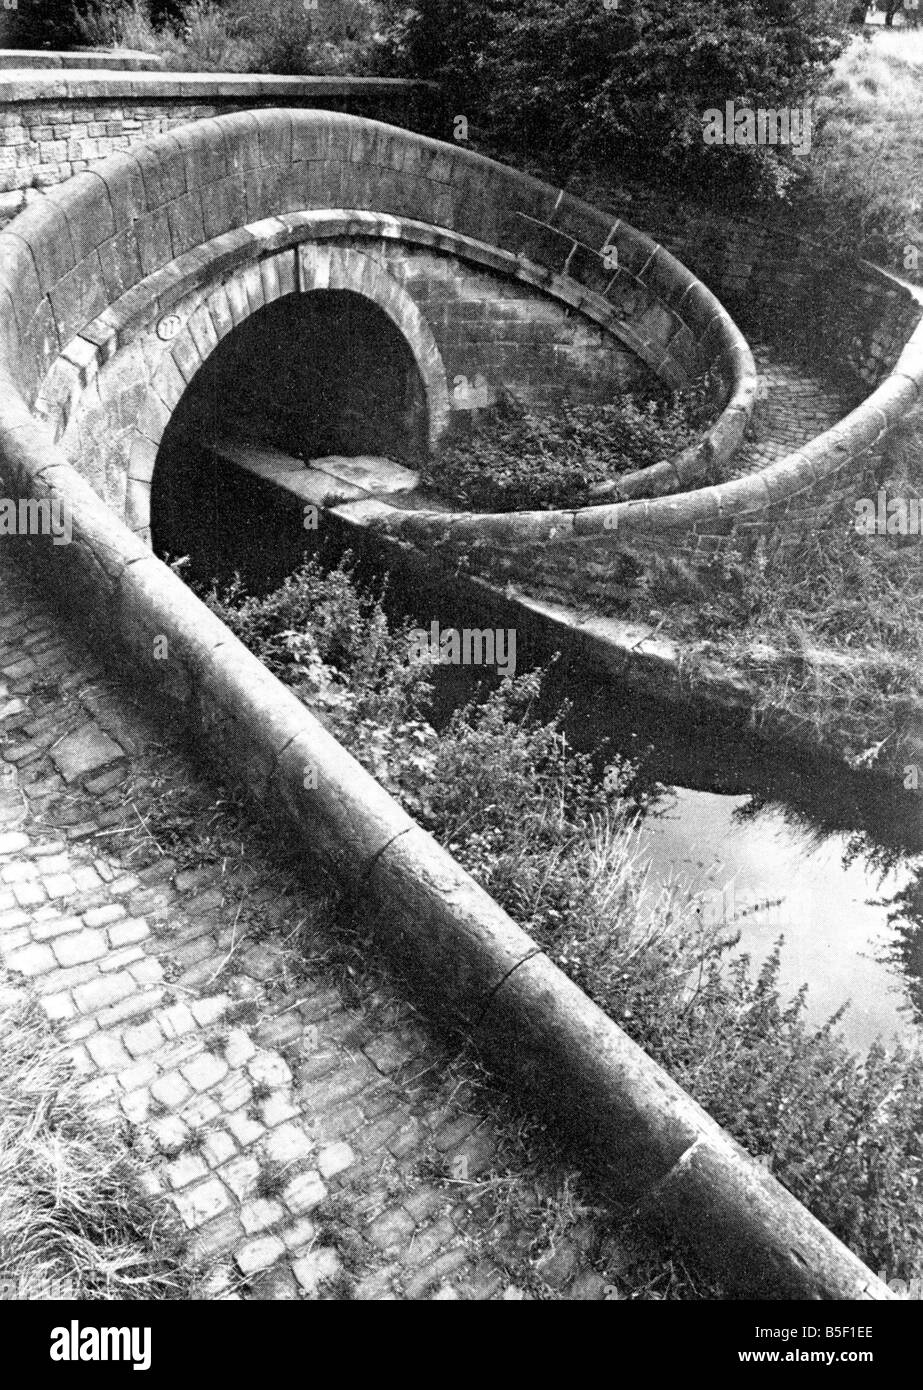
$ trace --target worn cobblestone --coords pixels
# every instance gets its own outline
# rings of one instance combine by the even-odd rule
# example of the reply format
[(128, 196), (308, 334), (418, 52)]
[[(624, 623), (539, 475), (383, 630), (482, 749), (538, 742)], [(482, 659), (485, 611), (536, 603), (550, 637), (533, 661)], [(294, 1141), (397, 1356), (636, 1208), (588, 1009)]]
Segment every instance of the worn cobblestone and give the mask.
[[(450, 1078), (440, 1094), (404, 1087), (400, 1078), (439, 1066), (440, 1046), (403, 1003), (356, 1005), (308, 969), (284, 940), (300, 911), (287, 888), (249, 864), (224, 872), (220, 863), (177, 863), (147, 846), (152, 862), (117, 855), (123, 836), (98, 834), (130, 824), (164, 782), (179, 791), (197, 778), (179, 744), (155, 755), (146, 722), (70, 635), (44, 653), (28, 633), (57, 630), (43, 600), (0, 553), (0, 697), (21, 701), (18, 715), (30, 728), (11, 737), (0, 723), (0, 758), (17, 751), (23, 805), (15, 825), (0, 823), (0, 959), (34, 994), (70, 1046), (86, 1099), (101, 1115), (122, 1113), (150, 1156), (144, 1184), (175, 1205), (199, 1258), (217, 1262), (213, 1296), (233, 1297), (241, 1275), (243, 1297), (321, 1298), (349, 1283), (354, 1297), (504, 1297), (511, 1280), (461, 1239), (468, 1208), (458, 1202), (458, 1189), (417, 1175), (433, 1155), (464, 1156), (489, 1168), (495, 1143), (487, 1117), (451, 1099), (458, 1083)], [(48, 751), (56, 737), (92, 726), (123, 749), (117, 769), (62, 781)], [(262, 928), (219, 976), (241, 908), (250, 903)], [(573, 1297), (595, 1298), (594, 1272), (577, 1251)], [(351, 1240), (363, 1252), (356, 1272), (345, 1253)], [(44, 684), (55, 671), (54, 694)]]

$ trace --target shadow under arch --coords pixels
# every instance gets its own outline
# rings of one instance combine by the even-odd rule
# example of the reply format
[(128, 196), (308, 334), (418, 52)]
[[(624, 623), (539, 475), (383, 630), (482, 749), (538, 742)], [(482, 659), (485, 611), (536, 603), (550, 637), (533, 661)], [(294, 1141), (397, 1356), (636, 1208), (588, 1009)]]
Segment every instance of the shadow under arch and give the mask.
[(354, 290), (327, 288), (286, 295), (258, 309), (221, 340), (190, 382), (161, 437), (150, 490), (150, 518), (152, 546), (160, 556), (191, 555), (197, 571), (231, 555), (247, 560), (247, 547), (271, 550), (279, 519), (266, 512), (267, 534), (252, 535), (254, 511), (247, 486), (214, 450), (215, 442), (227, 438), (274, 449), (305, 461), (331, 456), (383, 456), (412, 467), (424, 457), (430, 445), (431, 420), (426, 387), (410, 344), (379, 305)]
[[(356, 387), (348, 407), (343, 384), (335, 387), (328, 371), (327, 405), (353, 416), (352, 436), (342, 426), (321, 428), (323, 410), (302, 411), (303, 441), (295, 451), (316, 457), (335, 450), (324, 446), (324, 439), (347, 446), (341, 452), (374, 452), (375, 432), (358, 428), (364, 400), (366, 415), (397, 406), (406, 414), (404, 430), (394, 428), (385, 441), (410, 461), (435, 447), (448, 425), (451, 409), (444, 363), (429, 325), (407, 292), (374, 257), (347, 247), (302, 243), (295, 256), (272, 255), (241, 270), (213, 288), (187, 316), (165, 356), (176, 378), (187, 383), (182, 397), (171, 411), (158, 393), (158, 372), (148, 384), (149, 407), (142, 403), (130, 449), (124, 520), (136, 534), (152, 539), (152, 493), (164, 459), (161, 446), (169, 433), (168, 447), (173, 448), (180, 432), (189, 435), (195, 408), (183, 405), (190, 391), (200, 407), (210, 389), (218, 402), (211, 374), (220, 370), (229, 340), (239, 343), (249, 321), (286, 302), (278, 327), (288, 332), (304, 314), (326, 315), (325, 334), (315, 335), (314, 357), (325, 348), (342, 376)], [(249, 364), (239, 365), (232, 400), (239, 408), (225, 415), (225, 432), (242, 413), (251, 376), (266, 381), (265, 414), (276, 428), (279, 380), (291, 382), (307, 343), (303, 334), (296, 348), (286, 348), (286, 337), (268, 353), (277, 367), (275, 382), (263, 368), (266, 334), (262, 344), (250, 345)], [(386, 390), (370, 395), (383, 363), (402, 358), (401, 368), (393, 370)], [(362, 325), (382, 357), (378, 363), (360, 348), (361, 334), (356, 325)], [(287, 448), (299, 443), (293, 408), (285, 441)], [(260, 284), (256, 303), (252, 291), (254, 278)], [(304, 308), (325, 301), (328, 309)]]

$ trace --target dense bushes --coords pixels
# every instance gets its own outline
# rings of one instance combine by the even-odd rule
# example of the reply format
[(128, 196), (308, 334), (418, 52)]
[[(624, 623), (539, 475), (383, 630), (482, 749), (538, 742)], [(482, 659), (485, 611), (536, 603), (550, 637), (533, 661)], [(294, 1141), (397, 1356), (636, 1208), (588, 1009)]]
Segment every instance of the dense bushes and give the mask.
[(709, 419), (708, 394), (704, 386), (684, 393), (663, 394), (653, 397), (627, 394), (607, 405), (565, 405), (556, 416), (538, 417), (505, 400), (473, 429), (469, 436), (449, 442), (425, 465), (424, 480), (454, 505), (467, 509), (497, 512), (585, 505), (592, 501), (597, 490), (625, 473), (673, 458), (692, 442)]
[(805, 1024), (803, 992), (787, 1002), (780, 993), (778, 952), (754, 975), (746, 958), (728, 958), (729, 940), (703, 923), (695, 901), (679, 892), (646, 892), (634, 825), (643, 804), (633, 767), (615, 761), (595, 780), (589, 761), (570, 747), (557, 720), (541, 723), (534, 714), (542, 678), (534, 673), (504, 683), (484, 701), (457, 711), (438, 738), (425, 719), (432, 673), (423, 661), (408, 661), (408, 629), (389, 629), (379, 599), (357, 587), (346, 564), (327, 576), (310, 563), (266, 599), (245, 598), (238, 587), (208, 600), (221, 618), (304, 699), (358, 758), (534, 937), (559, 965), (748, 1148), (766, 1159), (783, 1182), (868, 1263), (904, 1279), (923, 1269), (917, 1238), (923, 1216), (920, 1134), (923, 1129), (923, 1059), (875, 1046), (864, 1059), (849, 1052), (832, 1020), (818, 1031)]
[(67, 0), (20, 0), (15, 9), (0, 8), (0, 47), (33, 48), (51, 48), (66, 47), (81, 41), (75, 13)]
[[(453, 107), (498, 144), (540, 156), (561, 173), (578, 158), (639, 165), (652, 158), (668, 164), (703, 164), (702, 113), (733, 99), (746, 106), (800, 106), (822, 70), (842, 49), (849, 37), (849, 7), (841, 0), (650, 0), (608, 5), (600, 0), (525, 0), (514, 6), (503, 0), (387, 0), (393, 61), (397, 69), (442, 80)], [(772, 151), (738, 148), (726, 154), (754, 172), (779, 161)]]

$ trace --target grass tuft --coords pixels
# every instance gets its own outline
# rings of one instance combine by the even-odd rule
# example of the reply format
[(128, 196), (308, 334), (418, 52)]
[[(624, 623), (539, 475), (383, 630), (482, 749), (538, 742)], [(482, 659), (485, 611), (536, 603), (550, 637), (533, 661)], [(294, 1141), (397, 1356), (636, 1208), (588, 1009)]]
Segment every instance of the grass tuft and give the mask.
[(94, 1118), (79, 1096), (81, 1079), (74, 1074), (64, 1047), (34, 1004), (5, 989), (0, 1000), (0, 1211), (0, 1282), (8, 1296), (20, 1299), (155, 1300), (195, 1297), (196, 1276), (186, 1257), (177, 1215), (165, 1201), (147, 1195), (142, 1185), (142, 1169), (119, 1126)]

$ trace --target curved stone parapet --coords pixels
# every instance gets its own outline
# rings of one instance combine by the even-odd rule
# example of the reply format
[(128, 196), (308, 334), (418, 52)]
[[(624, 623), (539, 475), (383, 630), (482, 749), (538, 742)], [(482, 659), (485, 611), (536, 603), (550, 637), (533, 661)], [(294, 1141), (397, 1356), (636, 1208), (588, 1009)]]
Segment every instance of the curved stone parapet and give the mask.
[[(622, 221), (613, 221), (568, 194), (465, 150), (357, 117), (322, 111), (269, 110), (202, 120), (119, 156), (111, 156), (36, 202), (0, 238), (0, 302), (10, 305), (5, 332), (16, 334), (9, 350), (27, 397), (62, 434), (83, 390), (112, 356), (169, 310), (210, 325), (196, 334), (193, 322), (149, 374), (149, 403), (124, 462), (126, 512), (133, 529), (146, 535), (153, 457), (178, 393), (161, 385), (184, 351), (183, 386), (238, 316), (228, 314), (225, 280), (251, 266), (289, 263), (275, 283), (302, 288), (303, 246), (346, 236), (358, 247), (370, 239), (390, 238), (432, 247), (532, 285), (605, 328), (672, 386), (681, 386), (708, 367), (723, 378), (724, 409), (713, 427), (684, 455), (619, 479), (616, 502), (577, 510), (489, 515), (394, 511), (379, 523), (416, 541), (484, 552), (489, 543), (493, 572), (521, 578), (542, 568), (552, 547), (563, 576), (627, 551), (698, 559), (780, 529), (793, 537), (856, 487), (887, 431), (917, 400), (920, 382), (921, 309), (910, 294), (881, 278), (883, 295), (901, 298), (900, 320), (915, 327), (897, 362), (889, 368), (872, 326), (869, 351), (879, 379), (871, 396), (831, 430), (772, 466), (727, 484), (699, 486), (734, 455), (749, 419), (757, 386), (753, 360), (743, 336), (713, 294), (667, 251)], [(445, 391), (433, 369), (427, 389), (432, 443), (439, 435)], [(162, 74), (130, 74), (122, 81), (161, 81)], [(128, 456), (149, 458), (140, 473)], [(217, 80), (205, 74), (202, 90), (214, 90)], [(110, 76), (83, 75), (80, 81), (111, 81)]]
[[(717, 378), (724, 409), (702, 439), (681, 457), (635, 474), (634, 487), (655, 493), (688, 486), (733, 455), (746, 427), (757, 391), (753, 358), (739, 329), (710, 291), (661, 247), (622, 221), (614, 221), (566, 193), (481, 156), (381, 123), (331, 112), (270, 110), (202, 120), (104, 162), (48, 192), (0, 235), (0, 298), (15, 336), (8, 352), (24, 393), (62, 433), (82, 391), (112, 356), (168, 311), (188, 316), (190, 332), (150, 365), (151, 410), (162, 418), (176, 405), (176, 392), (158, 384), (170, 376), (188, 381), (236, 318), (223, 300), (223, 278), (247, 265), (264, 268), (290, 254), (282, 282), (293, 291), (302, 285), (298, 246), (346, 234), (357, 246), (366, 238), (395, 238), (433, 246), (533, 286), (605, 328), (673, 388), (709, 371)], [(130, 524), (145, 532), (148, 519), (139, 505)], [(191, 342), (194, 360), (180, 358)], [(156, 427), (145, 436), (157, 445)]]

